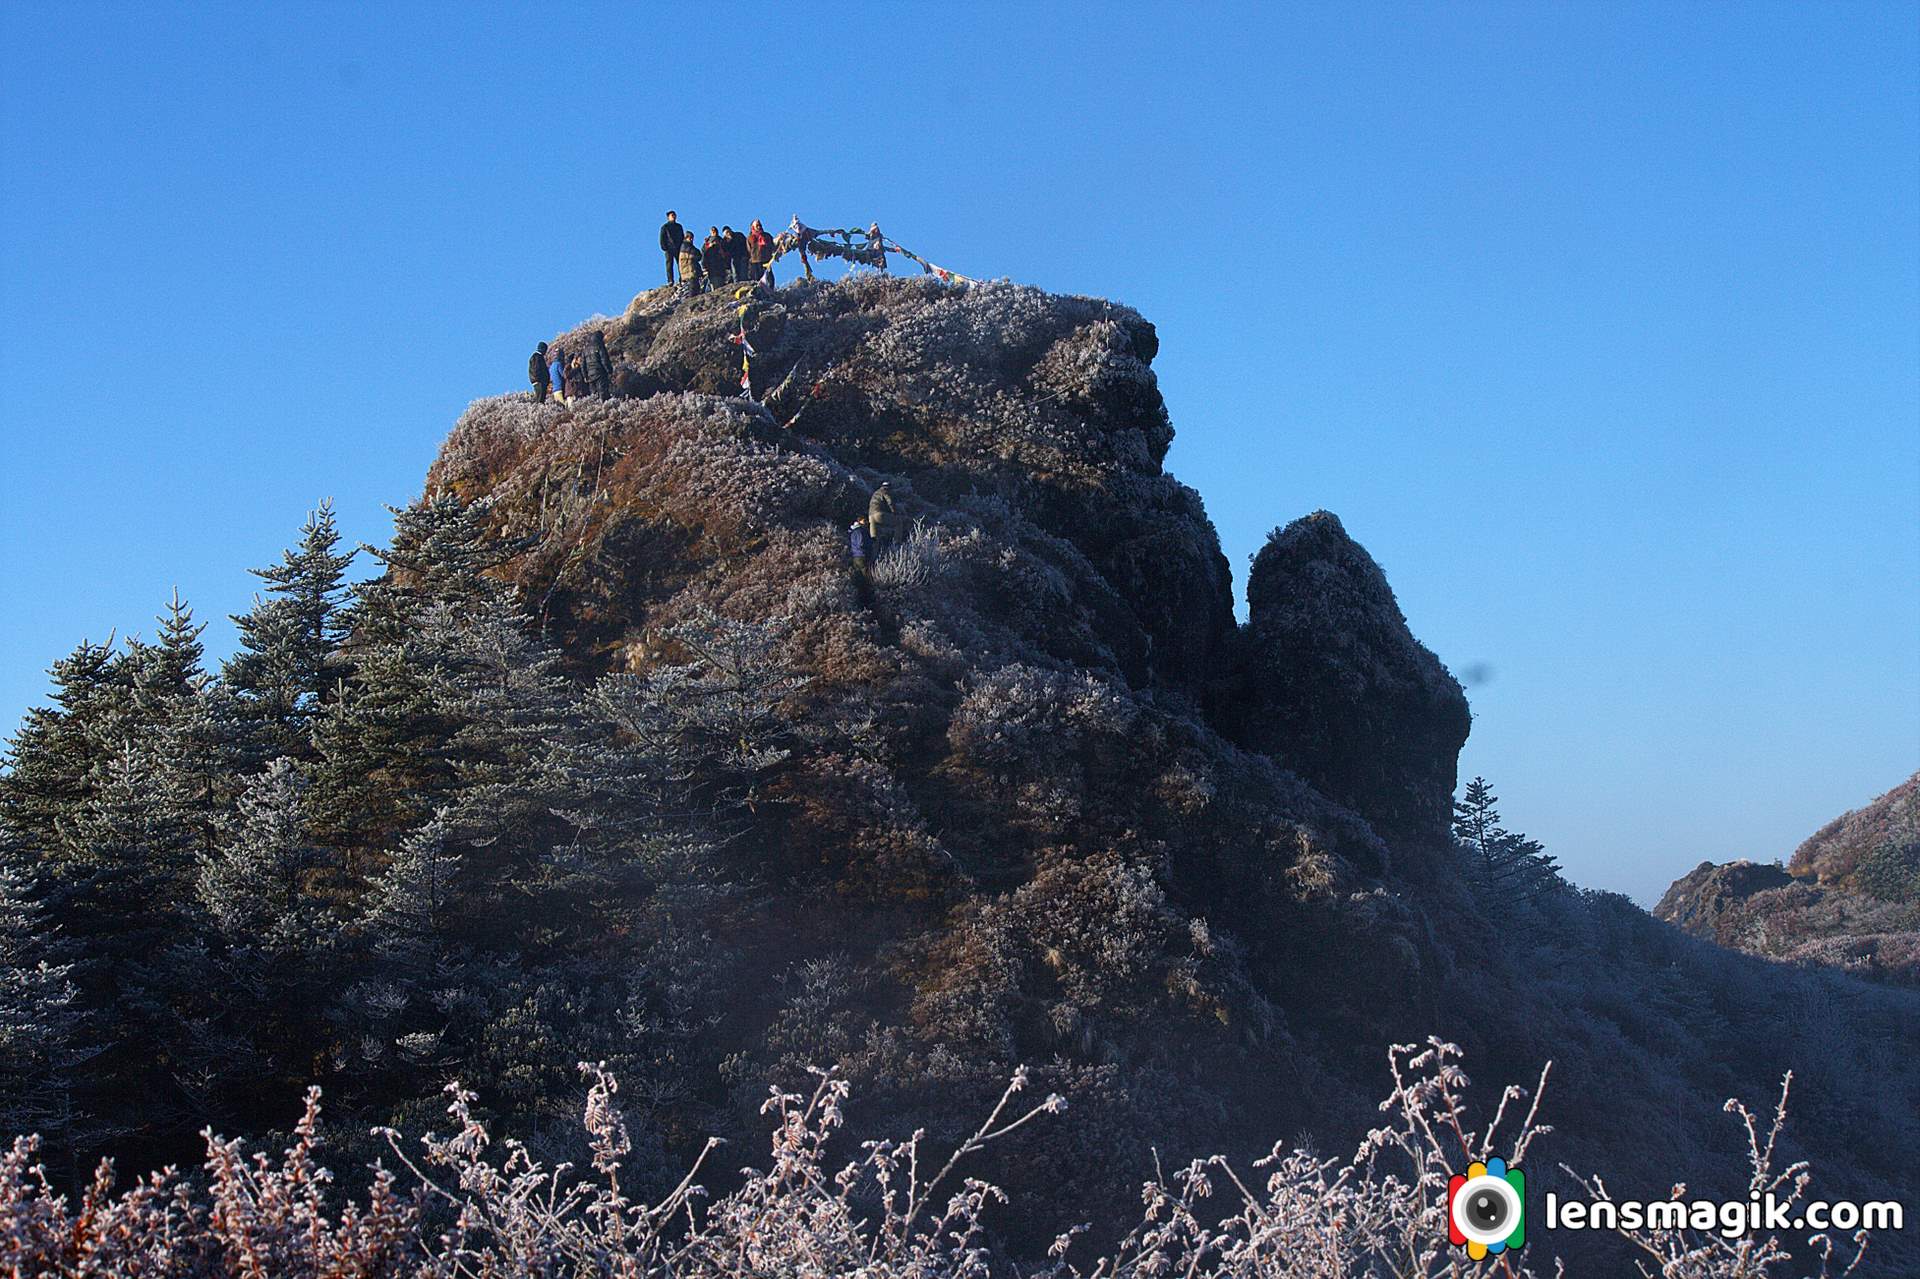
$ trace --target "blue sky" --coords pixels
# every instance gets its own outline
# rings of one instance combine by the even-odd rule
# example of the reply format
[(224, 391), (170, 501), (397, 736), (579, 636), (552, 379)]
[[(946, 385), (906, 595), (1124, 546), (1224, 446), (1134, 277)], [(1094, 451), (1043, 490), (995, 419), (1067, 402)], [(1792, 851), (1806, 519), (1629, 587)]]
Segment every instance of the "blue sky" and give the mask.
[(953, 269), (1130, 302), (1161, 328), (1159, 371), (1179, 435), (1169, 466), (1203, 493), (1239, 579), (1269, 528), (1316, 508), (1333, 509), (1385, 567), (1416, 632), (1456, 669), (1481, 669), (1463, 772), (1493, 779), (1511, 823), (1546, 841), (1582, 883), (1649, 899), (1701, 858), (1772, 857), (1920, 766), (1920, 19), (1913, 5), (710, 6), (648, 7), (6, 5), (0, 100), (0, 377), (6, 464), (0, 490), (0, 722), (44, 694), (44, 667), (81, 638), (143, 629), (177, 583), (223, 654), (255, 582), (318, 497), (333, 496), (350, 537), (379, 542), (467, 400), (519, 386), (528, 345), (655, 282), (654, 228), (669, 205), (693, 223), (868, 222)]

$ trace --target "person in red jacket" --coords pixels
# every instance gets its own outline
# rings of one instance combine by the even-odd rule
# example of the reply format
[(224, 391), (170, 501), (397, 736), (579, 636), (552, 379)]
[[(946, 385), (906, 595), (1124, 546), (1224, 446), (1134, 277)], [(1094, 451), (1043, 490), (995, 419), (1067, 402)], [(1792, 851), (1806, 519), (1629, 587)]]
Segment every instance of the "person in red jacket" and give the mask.
[(755, 219), (751, 223), (746, 239), (750, 279), (757, 281), (765, 277), (772, 284), (772, 264), (774, 248), (774, 239), (765, 230), (760, 219)]

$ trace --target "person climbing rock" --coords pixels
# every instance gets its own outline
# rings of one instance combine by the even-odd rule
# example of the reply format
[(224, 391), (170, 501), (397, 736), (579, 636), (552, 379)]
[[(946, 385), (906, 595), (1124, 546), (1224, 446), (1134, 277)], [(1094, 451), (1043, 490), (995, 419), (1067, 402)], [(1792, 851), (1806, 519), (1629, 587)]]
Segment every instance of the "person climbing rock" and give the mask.
[(666, 220), (660, 230), (660, 245), (666, 256), (666, 283), (670, 286), (676, 283), (675, 268), (686, 234), (685, 229), (677, 220), (676, 212), (670, 209), (666, 214)]
[(729, 227), (722, 229), (723, 240), (727, 249), (730, 275), (734, 283), (744, 283), (749, 281), (749, 269), (747, 240), (744, 234)]
[(533, 395), (535, 403), (543, 403), (547, 400), (551, 386), (549, 365), (547, 357), (548, 344), (542, 340), (537, 346), (529, 361), (529, 375), (533, 390)]
[(701, 292), (702, 278), (701, 257), (699, 247), (691, 236), (685, 236), (677, 253), (680, 271), (680, 286), (685, 296), (692, 296)]
[(889, 535), (894, 509), (889, 483), (884, 480), (875, 490), (871, 496), (866, 524), (876, 552), (881, 548)]
[(720, 236), (718, 227), (710, 227), (709, 233), (702, 245), (702, 257), (704, 270), (711, 287), (718, 288), (726, 282), (728, 273), (728, 256), (726, 247)]
[(751, 279), (757, 281), (764, 278), (772, 285), (772, 265), (774, 246), (774, 239), (767, 233), (759, 219), (753, 219), (746, 240)]
[(874, 585), (873, 576), (874, 543), (868, 529), (867, 519), (858, 519), (849, 528), (849, 554), (855, 577), (855, 584), (863, 603), (871, 603)]
[(563, 405), (567, 404), (565, 392), (565, 370), (564, 353), (560, 348), (554, 347), (549, 352), (549, 380), (553, 397)]

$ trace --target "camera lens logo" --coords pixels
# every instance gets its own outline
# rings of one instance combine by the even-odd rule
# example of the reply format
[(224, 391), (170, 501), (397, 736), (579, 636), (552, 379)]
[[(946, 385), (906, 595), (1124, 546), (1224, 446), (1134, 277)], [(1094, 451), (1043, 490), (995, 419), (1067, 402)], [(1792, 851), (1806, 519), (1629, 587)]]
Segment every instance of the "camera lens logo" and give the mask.
[(1524, 1174), (1518, 1167), (1510, 1168), (1498, 1157), (1483, 1163), (1473, 1162), (1466, 1175), (1451, 1176), (1448, 1189), (1448, 1227), (1451, 1244), (1465, 1248), (1470, 1259), (1477, 1260), (1524, 1246)]

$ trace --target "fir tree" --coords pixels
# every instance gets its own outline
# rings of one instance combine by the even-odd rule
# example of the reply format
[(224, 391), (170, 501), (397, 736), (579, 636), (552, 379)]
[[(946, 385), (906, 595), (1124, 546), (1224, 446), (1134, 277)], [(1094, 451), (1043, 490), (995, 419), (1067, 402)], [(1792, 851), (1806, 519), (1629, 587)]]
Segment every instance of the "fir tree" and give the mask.
[(641, 774), (656, 786), (655, 803), (687, 803), (718, 814), (752, 807), (763, 778), (788, 758), (801, 736), (790, 702), (810, 681), (796, 674), (779, 655), (780, 622), (747, 623), (708, 614), (667, 630), (666, 639), (684, 649), (693, 660), (661, 668), (644, 677), (617, 675), (602, 680), (591, 695), (594, 707), (624, 738), (644, 764)]
[(189, 818), (195, 852), (206, 857), (218, 846), (222, 825), (228, 819), (249, 778), (262, 764), (256, 728), (236, 694), (222, 682), (202, 675), (191, 693), (175, 702), (170, 720), (158, 732), (161, 761), (179, 788)]
[(43, 908), (33, 892), (24, 857), (10, 847), (0, 846), (0, 1141), (19, 1133), (39, 1132), (56, 1150), (69, 1153), (80, 1132), (73, 1099), (76, 1072), (90, 1055), (83, 1045), (83, 1018), (70, 964), (62, 963)]
[(395, 511), (395, 538), (389, 550), (364, 547), (387, 567), (386, 574), (352, 587), (350, 604), (339, 619), (349, 674), (339, 682), (312, 732), (320, 762), (313, 794), (324, 838), (345, 852), (351, 870), (361, 854), (378, 848), (423, 822), (455, 782), (449, 747), (460, 722), (447, 714), (433, 686), (432, 661), (419, 642), (427, 617), (438, 607), (472, 608), (477, 602), (501, 600), (508, 588), (483, 574), (500, 560), (499, 545), (489, 538), (481, 507), (467, 507), (450, 497), (436, 497)]
[(408, 944), (445, 942), (452, 936), (463, 889), (461, 858), (449, 839), (448, 813), (443, 810), (404, 840), (372, 884), (366, 897), (366, 921), (371, 934), (382, 942)]
[(129, 647), (140, 651), (145, 659), (134, 665), (134, 689), (151, 722), (160, 722), (169, 717), (176, 702), (196, 693), (203, 673), (204, 647), (200, 639), (206, 628), (204, 623), (195, 624), (190, 606), (180, 599), (177, 588), (169, 600), (166, 613), (159, 618), (158, 642), (150, 646), (133, 643)]
[(233, 618), (239, 629), (239, 650), (223, 669), (227, 682), (245, 695), (249, 708), (270, 730), (276, 750), (300, 750), (306, 729), (335, 685), (335, 674), (328, 669), (329, 660), (344, 641), (345, 576), (355, 552), (338, 553), (340, 537), (330, 501), (323, 501), (302, 526), (298, 547), (284, 552), (281, 563), (251, 571), (266, 583), (267, 599), (257, 598), (251, 611)]
[(1484, 778), (1476, 777), (1469, 782), (1462, 798), (1454, 802), (1453, 834), (1466, 856), (1476, 890), (1493, 903), (1533, 899), (1563, 884), (1555, 860), (1537, 840), (1502, 828), (1497, 798)]
[(273, 761), (240, 798), (228, 841), (200, 861), (197, 883), (199, 896), (218, 929), (229, 939), (277, 952), (305, 952), (315, 948), (326, 932), (326, 911), (309, 893), (309, 878), (322, 861), (322, 854), (306, 834), (303, 799), (311, 784), (305, 768), (288, 758)]
[(54, 841), (58, 817), (73, 811), (91, 794), (97, 771), (116, 746), (110, 726), (118, 721), (128, 691), (110, 639), (104, 646), (83, 641), (73, 653), (53, 664), (49, 672), (53, 682), (52, 705), (32, 707), (19, 731), (8, 741), (4, 772), (0, 772), (0, 820), (26, 844), (47, 849)]
[(96, 1026), (101, 1051), (80, 1085), (80, 1109), (93, 1116), (138, 1116), (143, 1129), (177, 1135), (188, 1131), (196, 1099), (182, 1096), (178, 1083), (186, 1010), (218, 993), (198, 950), (193, 894), (194, 813), (178, 777), (160, 757), (161, 740), (148, 736), (126, 742), (99, 771), (92, 794), (57, 823), (57, 845), (47, 850), (45, 896), (67, 944), (81, 1006)]
[(426, 611), (437, 604), (472, 605), (500, 600), (511, 588), (487, 574), (533, 544), (536, 538), (512, 539), (496, 536), (488, 526), (489, 502), (464, 504), (451, 495), (438, 494), (406, 508), (390, 508), (396, 520), (392, 543), (386, 550), (363, 545), (388, 570), (382, 576), (356, 586), (349, 623), (356, 638), (379, 642), (403, 642)]

